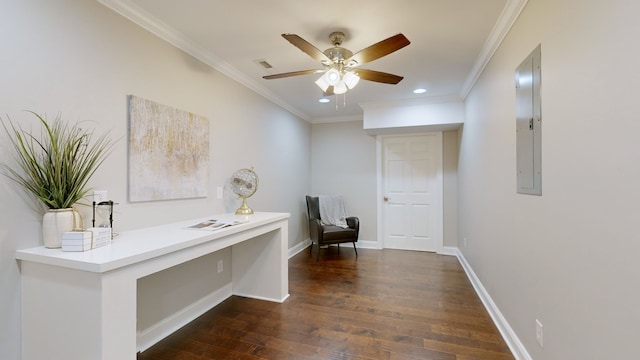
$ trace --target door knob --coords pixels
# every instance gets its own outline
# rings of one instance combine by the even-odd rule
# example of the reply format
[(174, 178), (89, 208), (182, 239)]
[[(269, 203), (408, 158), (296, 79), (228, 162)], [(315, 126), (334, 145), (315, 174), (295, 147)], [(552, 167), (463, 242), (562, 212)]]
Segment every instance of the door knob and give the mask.
[(385, 198), (383, 198), (385, 202), (389, 200), (390, 199), (386, 196), (383, 197)]

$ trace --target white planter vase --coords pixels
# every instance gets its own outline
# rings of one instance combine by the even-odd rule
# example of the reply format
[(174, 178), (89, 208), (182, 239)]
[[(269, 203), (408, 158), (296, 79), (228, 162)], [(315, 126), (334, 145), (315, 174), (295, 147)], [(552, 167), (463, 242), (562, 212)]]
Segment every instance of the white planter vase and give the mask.
[(65, 209), (50, 209), (44, 214), (42, 226), (44, 246), (48, 248), (60, 248), (62, 235), (63, 232), (68, 232), (81, 227), (81, 224), (78, 223), (79, 215), (73, 208), (67, 208)]

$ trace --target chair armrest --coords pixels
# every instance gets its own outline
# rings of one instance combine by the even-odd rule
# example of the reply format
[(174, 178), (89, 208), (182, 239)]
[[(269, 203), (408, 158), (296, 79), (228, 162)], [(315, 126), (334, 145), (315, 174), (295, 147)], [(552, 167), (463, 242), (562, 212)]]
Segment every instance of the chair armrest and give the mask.
[(357, 217), (347, 217), (346, 219), (347, 225), (351, 228), (356, 230), (356, 238), (358, 238), (359, 232), (359, 218)]
[(309, 222), (309, 228), (311, 240), (317, 243), (318, 243), (319, 239), (322, 239), (322, 232), (323, 230), (322, 225), (320, 219), (310, 219)]

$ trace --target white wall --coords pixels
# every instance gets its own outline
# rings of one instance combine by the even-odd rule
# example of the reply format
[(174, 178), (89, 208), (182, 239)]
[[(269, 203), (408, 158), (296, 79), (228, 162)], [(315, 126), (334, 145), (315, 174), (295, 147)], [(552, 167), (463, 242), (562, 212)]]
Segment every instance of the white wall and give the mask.
[[(120, 139), (115, 150), (99, 170), (91, 185), (109, 191), (109, 197), (117, 202), (114, 227), (119, 231), (231, 211), (241, 204), (227, 192), (223, 200), (216, 200), (216, 186), (223, 186), (233, 171), (242, 167), (254, 166), (260, 177), (260, 189), (248, 202), (254, 210), (290, 212), (289, 247), (307, 238), (303, 197), (311, 189), (310, 146), (311, 126), (307, 123), (138, 27), (95, 1), (4, 1), (0, 17), (0, 115), (8, 114), (16, 122), (27, 122), (31, 118), (20, 110), (29, 109), (53, 116), (59, 112), (70, 121), (93, 119), (99, 131), (109, 130), (114, 138)], [(127, 126), (126, 97), (129, 93), (204, 116), (210, 120), (210, 179), (208, 198), (131, 204), (127, 202)], [(20, 358), (20, 278), (14, 250), (41, 245), (41, 215), (25, 195), (4, 177), (0, 177), (0, 345), (2, 359), (16, 360)], [(141, 323), (150, 324), (172, 311), (147, 308)], [(168, 309), (182, 306), (184, 299), (160, 298), (142, 291), (140, 298), (153, 298), (160, 304), (170, 302)], [(6, 138), (0, 134), (0, 161), (7, 160)], [(175, 270), (188, 273), (207, 265), (198, 263)], [(214, 290), (219, 279), (211, 279), (199, 288)], [(222, 252), (226, 269), (230, 269), (230, 255)], [(191, 295), (195, 300), (203, 294), (195, 291)]]
[[(370, 135), (364, 130), (362, 121), (351, 121), (353, 122), (314, 124), (312, 128), (312, 191), (313, 195), (326, 194), (341, 194), (345, 196), (349, 213), (360, 218), (360, 246), (380, 248), (377, 230), (377, 205), (379, 198), (377, 192), (377, 179), (376, 136)], [(453, 247), (457, 246), (457, 181), (458, 133), (454, 131), (443, 132), (443, 194), (444, 246)], [(387, 122), (392, 122), (398, 119), (396, 117), (387, 118)]]
[(359, 217), (360, 223), (359, 241), (377, 241), (376, 226), (377, 213), (376, 208), (376, 137), (366, 134), (362, 128), (362, 121), (352, 121), (352, 122), (318, 124), (312, 125), (311, 176), (311, 195), (344, 195), (346, 201), (349, 214)]
[[(595, 1), (565, 0), (529, 0), (528, 4), (467, 98), (465, 123), (461, 138), (459, 165), (459, 239), (468, 238), (468, 245), (462, 252), (533, 359), (640, 359), (637, 339), (640, 316), (640, 264), (637, 259), (640, 249), (636, 224), (640, 215), (640, 189), (638, 95), (640, 50), (638, 46), (640, 2), (629, 0)], [(516, 194), (515, 112), (514, 69), (540, 42), (542, 50), (542, 197)], [(535, 338), (535, 319), (544, 324), (544, 348), (537, 346)]]
[(413, 132), (446, 131), (459, 128), (464, 122), (464, 104), (459, 98), (455, 97), (434, 97), (398, 102), (360, 104), (364, 111), (363, 128), (370, 134), (395, 134)]

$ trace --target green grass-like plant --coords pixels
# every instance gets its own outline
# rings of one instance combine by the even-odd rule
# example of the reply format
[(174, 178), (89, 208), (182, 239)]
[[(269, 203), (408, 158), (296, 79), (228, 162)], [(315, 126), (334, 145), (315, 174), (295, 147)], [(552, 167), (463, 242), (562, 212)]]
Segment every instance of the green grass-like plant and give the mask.
[(29, 193), (41, 201), (50, 209), (62, 209), (71, 207), (88, 193), (87, 183), (98, 168), (106, 158), (114, 146), (107, 133), (101, 135), (94, 138), (94, 131), (81, 128), (79, 123), (69, 124), (62, 120), (61, 115), (57, 115), (54, 121), (50, 123), (42, 116), (32, 111), (27, 111), (37, 117), (41, 126), (39, 137), (25, 130), (20, 126), (13, 123), (9, 117), (5, 120), (0, 118), (4, 129), (8, 136), (10, 146), (13, 150), (13, 157), (18, 167), (14, 168), (5, 163), (1, 164), (3, 174), (20, 185)]

